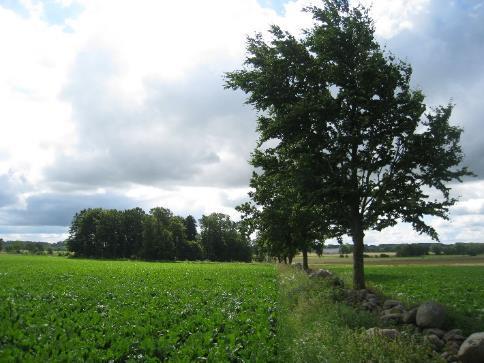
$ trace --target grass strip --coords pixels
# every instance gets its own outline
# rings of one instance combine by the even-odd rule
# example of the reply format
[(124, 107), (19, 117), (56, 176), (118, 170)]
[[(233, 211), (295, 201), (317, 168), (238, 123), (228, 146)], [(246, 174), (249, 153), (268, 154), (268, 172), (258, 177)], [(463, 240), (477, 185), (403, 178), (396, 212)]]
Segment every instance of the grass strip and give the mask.
[(420, 362), (444, 362), (441, 358), (433, 353), (431, 349), (410, 333), (403, 331), (400, 337), (395, 340), (389, 340), (381, 336), (370, 337), (365, 333), (366, 329), (379, 326), (378, 317), (368, 312), (357, 310), (344, 303), (344, 293), (342, 289), (333, 288), (325, 279), (309, 279), (307, 275), (289, 267), (279, 266), (279, 315), (277, 332), (278, 340), (278, 357), (281, 362)]

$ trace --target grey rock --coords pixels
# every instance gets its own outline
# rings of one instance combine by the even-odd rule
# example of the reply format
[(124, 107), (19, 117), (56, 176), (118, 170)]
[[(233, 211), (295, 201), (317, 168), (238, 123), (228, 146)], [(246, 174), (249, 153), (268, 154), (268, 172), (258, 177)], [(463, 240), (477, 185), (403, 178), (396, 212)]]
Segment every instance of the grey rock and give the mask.
[(404, 311), (404, 308), (402, 306), (396, 305), (398, 306), (395, 306), (387, 310), (388, 312), (388, 313), (392, 314), (397, 313), (402, 313), (403, 315)]
[(439, 351), (444, 347), (444, 343), (437, 335), (432, 334), (424, 336), (424, 341), (428, 342), (432, 347), (434, 350)]
[(303, 270), (303, 264), (299, 262), (297, 263), (293, 263), (292, 267), (293, 266), (295, 268), (299, 270)]
[(446, 332), (440, 329), (434, 328), (430, 328), (428, 329), (424, 329), (423, 334), (426, 335), (430, 335), (432, 334), (437, 336), (440, 338), (442, 338), (444, 335), (445, 333)]
[(366, 293), (366, 299), (369, 300), (379, 300), (378, 296), (377, 295), (372, 293), (368, 293), (367, 295)]
[(446, 312), (443, 306), (437, 303), (431, 301), (422, 304), (418, 307), (416, 317), (416, 323), (419, 327), (426, 328), (441, 328), (445, 324), (446, 316)]
[(379, 300), (376, 298), (369, 298), (371, 299), (367, 299), (367, 301), (372, 303), (376, 305), (380, 305), (380, 300)]
[(456, 362), (457, 360), (456, 356), (448, 352), (443, 352), (441, 355), (442, 358), (448, 362)]
[(365, 302), (363, 303), (362, 303), (361, 307), (366, 310), (373, 311), (378, 306), (370, 302)]
[(326, 278), (334, 275), (333, 274), (331, 271), (323, 269), (321, 269), (316, 271), (315, 271), (310, 274), (309, 277), (312, 278)]
[(370, 336), (382, 336), (388, 339), (393, 340), (397, 339), (400, 335), (399, 331), (395, 329), (383, 329), (375, 327), (367, 330), (366, 333)]
[(396, 306), (403, 306), (403, 305), (400, 301), (394, 300), (388, 299), (390, 300), (385, 300), (384, 304), (383, 305), (383, 309), (389, 309)]
[(397, 324), (402, 322), (402, 314), (400, 313), (397, 313), (393, 314), (389, 314), (381, 315), (379, 319), (385, 322), (390, 322), (397, 323)]
[(453, 329), (449, 331), (443, 337), (445, 341), (459, 341), (461, 342), (465, 340), (465, 336), (463, 334), (462, 330), (458, 329)]
[(404, 323), (409, 324), (415, 324), (416, 320), (417, 308), (413, 308), (413, 309), (404, 312), (402, 319)]
[(445, 344), (445, 350), (454, 355), (457, 355), (459, 349), (461, 344), (456, 341), (450, 341)]
[(359, 300), (364, 300), (366, 297), (368, 293), (369, 292), (365, 289), (359, 289), (361, 290), (357, 290), (356, 295)]
[(459, 349), (457, 357), (464, 363), (480, 363), (484, 362), (484, 332), (479, 332), (470, 335), (462, 344)]

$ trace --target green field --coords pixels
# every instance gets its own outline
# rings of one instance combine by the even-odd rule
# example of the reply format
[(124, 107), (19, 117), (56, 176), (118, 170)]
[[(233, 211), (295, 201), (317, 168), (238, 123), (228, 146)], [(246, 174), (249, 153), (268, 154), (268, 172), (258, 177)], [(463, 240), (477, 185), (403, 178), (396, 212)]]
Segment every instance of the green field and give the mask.
[[(368, 285), (385, 295), (402, 301), (410, 306), (428, 300), (438, 301), (448, 308), (451, 318), (449, 323), (464, 329), (469, 332), (482, 331), (484, 327), (484, 264), (480, 263), (482, 256), (471, 257), (465, 256), (434, 256), (425, 258), (399, 258), (379, 259), (378, 263), (366, 263), (365, 273)], [(319, 264), (311, 265), (315, 268), (327, 268), (335, 272), (350, 284), (352, 277), (352, 266), (348, 264)]]
[(54, 357), (56, 361), (154, 361), (161, 360), (182, 361), (268, 361), (275, 355), (275, 315), (277, 292), (276, 270), (274, 266), (261, 264), (211, 263), (160, 263), (80, 260), (51, 257), (0, 255), (0, 362), (49, 361)]
[[(378, 316), (351, 308), (337, 292), (323, 280), (310, 280), (307, 275), (292, 268), (267, 264), (221, 263), (168, 263), (69, 259), (64, 257), (8, 255), (0, 254), (0, 362), (51, 361), (168, 361), (295, 362), (327, 361), (331, 362), (366, 361), (436, 362), (441, 361), (421, 341), (405, 334), (394, 342), (367, 338), (365, 330), (380, 324)], [(410, 263), (402, 264), (395, 258), (379, 259), (379, 264), (366, 264), (366, 275), (370, 287), (387, 296), (396, 298), (409, 305), (431, 299), (441, 302), (449, 308), (452, 327), (462, 328), (468, 333), (482, 330), (484, 326), (484, 265), (464, 257), (442, 259), (431, 257), (428, 264), (419, 259), (407, 259)], [(351, 278), (351, 259), (342, 259), (347, 263), (327, 264), (311, 256), (313, 268), (329, 268), (349, 282)]]

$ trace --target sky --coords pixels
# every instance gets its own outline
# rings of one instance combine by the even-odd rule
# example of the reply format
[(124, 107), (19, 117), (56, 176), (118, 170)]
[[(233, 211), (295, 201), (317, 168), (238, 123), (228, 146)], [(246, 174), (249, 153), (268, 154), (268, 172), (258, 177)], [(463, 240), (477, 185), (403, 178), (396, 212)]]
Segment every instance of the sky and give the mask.
[[(266, 31), (270, 24), (277, 24), (296, 35), (311, 25), (311, 18), (300, 10), (311, 0), (151, 0), (0, 0), (0, 42), (2, 49), (0, 60), (0, 238), (55, 242), (65, 239), (73, 215), (82, 208), (96, 207), (124, 209), (139, 206), (147, 210), (156, 206), (166, 207), (182, 216), (222, 212), (238, 218), (235, 206), (246, 200), (251, 169), (247, 162), (256, 142), (256, 112), (245, 103), (245, 94), (223, 89), (223, 73), (241, 68), (245, 53), (245, 36)], [(453, 193), (460, 200), (451, 210), (451, 220), (427, 219), (436, 229), (443, 243), (484, 241), (484, 144), (482, 140), (484, 104), (484, 1), (472, 0), (354, 0), (370, 6), (378, 40), (386, 49), (413, 66), (412, 86), (423, 90), (428, 106), (455, 103), (452, 123), (465, 128), (461, 139), (466, 163), (478, 176), (453, 186)], [(382, 232), (366, 232), (366, 243), (430, 242), (429, 237), (417, 235), (408, 225), (400, 224)]]

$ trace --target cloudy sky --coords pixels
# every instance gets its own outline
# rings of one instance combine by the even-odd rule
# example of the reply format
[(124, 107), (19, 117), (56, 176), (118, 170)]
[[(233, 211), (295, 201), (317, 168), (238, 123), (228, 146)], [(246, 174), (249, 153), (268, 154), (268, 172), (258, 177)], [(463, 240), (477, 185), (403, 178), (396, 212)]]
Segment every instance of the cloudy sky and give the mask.
[[(255, 112), (244, 104), (244, 94), (223, 90), (223, 73), (240, 68), (245, 52), (245, 37), (267, 29), (270, 24), (278, 24), (294, 33), (310, 24), (310, 19), (300, 11), (308, 0), (78, 0), (0, 0), (0, 237), (6, 240), (17, 239), (55, 241), (64, 239), (73, 214), (80, 209), (90, 207), (120, 208), (165, 206), (182, 215), (192, 214), (198, 218), (203, 214), (218, 211), (237, 217), (234, 206), (245, 200), (251, 171), (247, 161), (255, 143)], [(462, 141), (467, 163), (479, 177), (454, 187), (460, 201), (452, 210), (452, 221), (429, 220), (437, 229), (443, 242), (484, 241), (484, 145), (482, 141), (484, 106), (484, 1), (472, 0), (360, 0), (371, 4), (379, 41), (395, 54), (414, 65), (413, 85), (424, 90), (429, 106), (453, 101), (456, 105), (453, 122), (465, 128)], [(429, 241), (427, 237), (415, 235), (408, 226), (400, 225), (380, 233), (368, 232), (367, 243)]]

